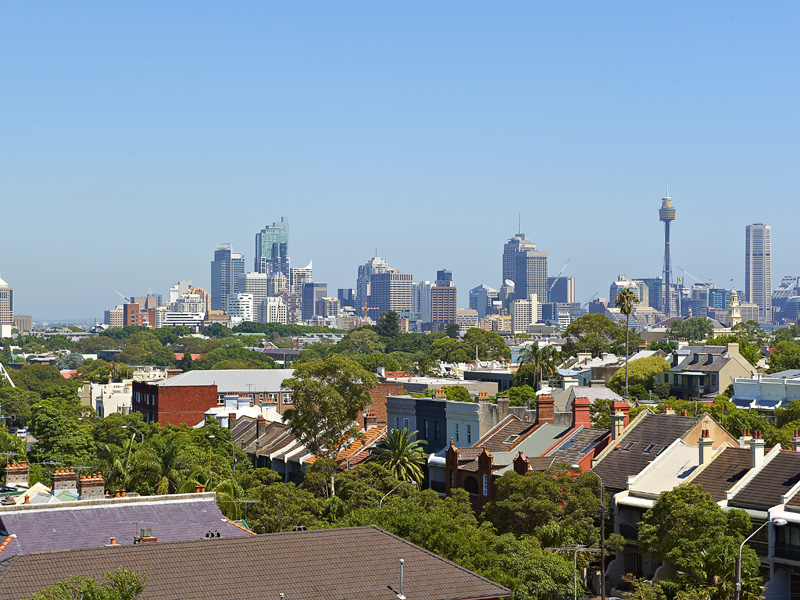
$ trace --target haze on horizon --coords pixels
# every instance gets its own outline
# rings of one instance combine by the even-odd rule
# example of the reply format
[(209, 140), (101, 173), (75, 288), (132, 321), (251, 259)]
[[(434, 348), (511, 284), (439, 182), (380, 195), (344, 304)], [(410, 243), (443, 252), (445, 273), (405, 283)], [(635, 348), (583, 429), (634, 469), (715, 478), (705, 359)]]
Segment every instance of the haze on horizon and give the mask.
[(743, 285), (745, 225), (760, 222), (772, 225), (773, 286), (798, 271), (794, 215), (799, 134), (795, 28), (800, 9), (795, 3), (591, 3), (443, 3), (274, 3), (7, 3), (0, 8), (0, 43), (4, 92), (0, 98), (0, 198), (0, 276), (15, 288), (15, 313), (46, 319), (102, 319), (103, 310), (121, 302), (112, 287), (128, 295), (164, 293), (180, 279), (208, 288), (214, 245), (228, 241), (252, 263), (255, 232), (284, 216), (291, 222), (290, 254), (294, 267), (313, 259), (315, 280), (327, 282), (329, 291), (354, 286), (358, 266), (376, 253), (417, 280), (434, 280), (436, 269), (451, 268), (464, 307), (469, 289), (481, 283), (500, 287), (502, 244), (520, 228), (548, 255), (552, 275), (571, 257), (565, 274), (577, 277), (577, 301), (605, 295), (614, 278), (658, 276), (662, 267), (663, 231), (657, 216), (666, 179), (678, 213), (672, 228), (673, 277), (679, 266), (722, 287)]

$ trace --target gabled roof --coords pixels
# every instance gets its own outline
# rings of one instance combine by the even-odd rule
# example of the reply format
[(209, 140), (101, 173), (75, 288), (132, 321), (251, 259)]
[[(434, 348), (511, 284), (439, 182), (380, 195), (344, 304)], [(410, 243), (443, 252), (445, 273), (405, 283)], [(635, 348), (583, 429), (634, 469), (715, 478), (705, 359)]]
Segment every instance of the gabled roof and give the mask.
[(610, 429), (581, 427), (545, 454), (545, 456), (552, 459), (552, 464), (572, 465), (576, 463), (600, 444), (603, 444), (610, 433)]
[(770, 508), (781, 503), (781, 497), (789, 492), (796, 484), (800, 483), (800, 453), (785, 450), (778, 453), (773, 459), (763, 466), (754, 477), (729, 500), (729, 505)]
[(217, 506), (214, 493), (206, 493), (104, 500), (58, 504), (0, 507), (0, 531), (6, 535), (15, 534), (17, 539), (0, 554), (0, 560), (7, 559), (14, 555), (85, 548), (102, 547), (114, 536), (119, 545), (132, 544), (138, 529), (148, 528), (159, 541), (171, 541), (203, 538), (208, 531), (215, 530), (228, 537), (240, 537), (249, 533), (228, 523)]
[(726, 492), (732, 489), (749, 471), (752, 463), (752, 453), (750, 449), (728, 447), (718, 455), (694, 477), (688, 483), (702, 486), (703, 492), (709, 493), (716, 503), (726, 499)]
[[(404, 559), (403, 596), (415, 600), (487, 599), (509, 596), (510, 590), (377, 527), (370, 526), (259, 535), (234, 539), (216, 538), (178, 542), (106, 547), (47, 554), (19, 556), (0, 564), (0, 600), (25, 598), (54, 583), (72, 576), (96, 576), (120, 568), (145, 572), (148, 579), (142, 599), (162, 599), (279, 598), (282, 593), (287, 599), (394, 600), (400, 593), (400, 559)], [(343, 560), (342, 550), (355, 547), (366, 560)]]
[(524, 421), (513, 415), (508, 415), (473, 445), (474, 448), (481, 449), (485, 447), (489, 452), (506, 452), (511, 451), (539, 426), (534, 422)]
[(593, 469), (602, 479), (606, 488), (621, 490), (626, 488), (628, 476), (634, 476), (643, 470), (660, 453), (676, 440), (686, 435), (691, 428), (703, 418), (699, 417), (689, 417), (665, 414), (654, 414), (648, 410), (630, 424), (619, 440), (610, 442), (614, 447), (604, 455)]

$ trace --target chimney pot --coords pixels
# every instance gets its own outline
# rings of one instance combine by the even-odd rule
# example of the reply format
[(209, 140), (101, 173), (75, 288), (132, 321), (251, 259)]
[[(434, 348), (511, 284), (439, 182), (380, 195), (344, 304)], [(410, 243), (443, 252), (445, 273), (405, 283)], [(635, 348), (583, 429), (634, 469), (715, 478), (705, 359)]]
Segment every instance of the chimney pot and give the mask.
[(110, 545), (116, 545), (116, 538), (112, 536), (110, 539)]
[(687, 412), (686, 409), (682, 409), (681, 412), (681, 416), (687, 416)]

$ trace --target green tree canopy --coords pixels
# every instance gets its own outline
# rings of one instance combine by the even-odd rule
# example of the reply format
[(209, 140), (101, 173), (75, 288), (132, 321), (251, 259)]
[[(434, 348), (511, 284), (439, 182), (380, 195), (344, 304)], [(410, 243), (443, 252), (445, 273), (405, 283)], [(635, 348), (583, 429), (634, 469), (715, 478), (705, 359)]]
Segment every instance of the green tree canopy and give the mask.
[(72, 576), (66, 581), (55, 584), (42, 591), (31, 596), (28, 600), (134, 600), (140, 597), (145, 588), (147, 579), (145, 572), (130, 571), (120, 568), (118, 570), (106, 573), (99, 578)]
[(676, 320), (668, 327), (666, 332), (668, 339), (673, 340), (684, 338), (691, 342), (696, 342), (706, 340), (713, 332), (713, 326), (711, 320), (706, 317), (693, 317), (683, 320)]
[[(645, 390), (653, 390), (655, 383), (655, 377), (665, 371), (669, 370), (669, 365), (663, 357), (656, 355), (631, 361), (629, 365), (629, 384), (631, 389), (635, 386), (643, 386)], [(625, 382), (625, 371), (624, 367), (617, 370), (608, 382), (608, 387), (619, 394), (623, 394)]]

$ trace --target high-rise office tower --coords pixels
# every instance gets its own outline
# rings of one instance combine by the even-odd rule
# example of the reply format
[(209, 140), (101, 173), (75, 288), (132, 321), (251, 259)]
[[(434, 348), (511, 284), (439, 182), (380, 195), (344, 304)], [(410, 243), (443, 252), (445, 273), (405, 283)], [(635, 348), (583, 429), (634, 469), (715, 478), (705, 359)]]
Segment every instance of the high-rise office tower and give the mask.
[(280, 222), (266, 227), (256, 234), (255, 243), (255, 260), (254, 271), (269, 274), (278, 270), (289, 277), (288, 230), (288, 220), (282, 217)]
[(550, 302), (571, 303), (575, 303), (575, 278), (572, 276), (562, 276), (558, 277), (547, 277), (547, 285), (550, 292)]
[(412, 303), (411, 312), (418, 313), (420, 322), (427, 323), (431, 322), (431, 291), (432, 285), (430, 281), (423, 281), (412, 284)]
[(398, 313), (402, 311), (410, 311), (412, 304), (411, 300), (412, 274), (402, 273), (396, 270), (386, 272), (373, 273), (370, 277), (370, 284), (369, 307), (368, 313), (371, 318), (377, 319), (380, 314), (387, 311), (394, 311)]
[(516, 253), (515, 278), (515, 298), (528, 299), (533, 293), (539, 298), (547, 299), (547, 267), (548, 253), (536, 250), (534, 244), (533, 248), (526, 248)]
[(393, 270), (384, 259), (375, 256), (366, 263), (358, 267), (358, 271), (356, 289), (356, 312), (364, 317), (364, 306), (369, 304), (370, 288), (370, 279), (373, 274), (386, 272)]
[(670, 223), (675, 220), (676, 212), (672, 204), (672, 198), (668, 196), (662, 197), (662, 206), (659, 210), (659, 219), (664, 223), (665, 239), (665, 246), (662, 285), (662, 306), (665, 314), (668, 318), (676, 315), (675, 305), (672, 288), (671, 281), (670, 238)]
[(268, 277), (266, 273), (251, 272), (240, 274), (238, 280), (237, 293), (250, 295), (252, 298), (253, 319), (257, 317), (258, 308), (264, 298), (268, 297)]
[(311, 282), (304, 285), (302, 293), (302, 319), (305, 321), (312, 318), (316, 314), (317, 301), (322, 298), (327, 296), (327, 283)]
[(337, 291), (337, 296), (341, 307), (348, 307), (355, 308), (355, 290), (352, 288), (339, 288)]
[(306, 283), (310, 283), (313, 278), (313, 261), (310, 261), (306, 267), (299, 268), (290, 268), (289, 279), (289, 289), (290, 293), (298, 298), (302, 297), (303, 289)]
[(12, 287), (0, 278), (0, 326), (7, 326), (9, 337), (11, 332), (10, 330), (13, 325), (14, 297), (14, 292)]
[(758, 305), (759, 309), (759, 322), (772, 322), (771, 254), (771, 226), (762, 224), (754, 224), (746, 226), (745, 265), (745, 298), (747, 302)]
[(255, 321), (254, 299), (252, 294), (244, 293), (228, 294), (226, 308), (226, 312), (233, 318), (237, 318), (244, 322), (251, 322)]
[(519, 285), (516, 280), (517, 278), (517, 262), (518, 254), (529, 249), (536, 250), (535, 244), (526, 238), (524, 233), (520, 232), (508, 240), (504, 247), (502, 265), (502, 281), (510, 280)]
[(240, 252), (233, 252), (231, 243), (217, 245), (214, 252), (214, 259), (211, 263), (211, 310), (225, 310), (227, 306), (227, 296), (238, 291), (237, 287), (239, 275), (245, 272), (245, 263), (244, 254)]
[(430, 288), (431, 300), (431, 319), (434, 329), (441, 330), (446, 324), (456, 322), (457, 296), (457, 290), (452, 279), (452, 272), (448, 270), (438, 270), (435, 285)]

